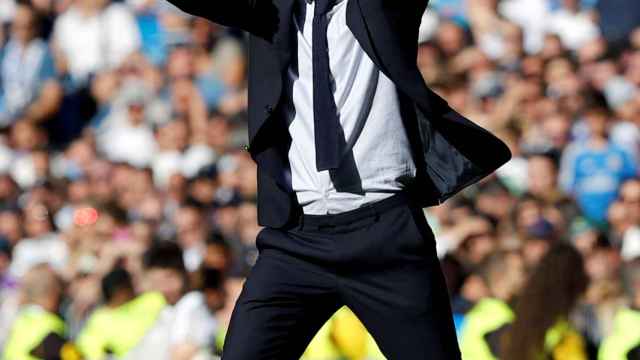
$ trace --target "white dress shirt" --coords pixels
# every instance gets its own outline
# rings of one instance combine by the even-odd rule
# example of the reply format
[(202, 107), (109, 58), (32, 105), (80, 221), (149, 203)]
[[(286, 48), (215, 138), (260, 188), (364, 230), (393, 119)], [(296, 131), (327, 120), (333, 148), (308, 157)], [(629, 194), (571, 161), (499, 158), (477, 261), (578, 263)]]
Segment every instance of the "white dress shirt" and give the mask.
[(355, 209), (365, 204), (386, 198), (401, 190), (417, 174), (407, 135), (401, 119), (400, 104), (395, 86), (391, 80), (382, 73), (364, 51), (346, 23), (347, 6), (348, 0), (339, 0), (329, 13), (328, 40), (330, 67), (335, 86), (334, 96), (348, 149), (342, 160), (340, 167), (332, 176), (329, 171), (318, 172), (316, 168), (313, 104), (312, 27), (315, 3), (309, 0), (294, 17), (297, 35), (297, 62), (293, 61), (289, 69), (286, 86), (289, 103), (286, 112), (292, 143), (288, 155), (291, 167), (291, 183), (305, 214), (335, 214)]

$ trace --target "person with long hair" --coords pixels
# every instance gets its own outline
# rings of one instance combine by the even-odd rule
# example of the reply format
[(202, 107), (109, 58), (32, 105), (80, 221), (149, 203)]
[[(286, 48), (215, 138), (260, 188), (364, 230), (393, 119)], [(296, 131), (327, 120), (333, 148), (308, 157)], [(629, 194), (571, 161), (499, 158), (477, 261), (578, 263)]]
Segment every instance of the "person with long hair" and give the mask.
[(574, 360), (587, 359), (584, 339), (570, 324), (568, 318), (577, 301), (587, 288), (588, 279), (584, 266), (583, 259), (579, 252), (569, 245), (559, 244), (549, 251), (536, 268), (522, 290), (515, 308), (515, 321), (504, 334), (502, 340), (501, 360), (527, 360), (550, 359), (559, 360), (570, 359)]

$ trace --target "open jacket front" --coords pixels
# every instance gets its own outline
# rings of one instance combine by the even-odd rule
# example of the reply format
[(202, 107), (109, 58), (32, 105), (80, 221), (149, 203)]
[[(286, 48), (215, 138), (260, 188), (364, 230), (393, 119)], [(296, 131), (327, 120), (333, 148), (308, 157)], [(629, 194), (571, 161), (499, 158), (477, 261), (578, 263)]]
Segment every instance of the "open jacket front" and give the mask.
[[(403, 123), (407, 131), (418, 170), (414, 191), (423, 206), (436, 205), (493, 172), (511, 158), (511, 153), (504, 143), (487, 131), (456, 112), (426, 85), (417, 66), (418, 34), (421, 19), (429, 0), (348, 0), (347, 22), (350, 29), (364, 50), (383, 73), (395, 83), (401, 99)], [(293, 12), (298, 0), (210, 0), (206, 2), (195, 0), (169, 0), (182, 10), (224, 25), (240, 28), (250, 33), (249, 48), (249, 150), (258, 165), (258, 216), (261, 226), (282, 227), (301, 212), (300, 207), (284, 173), (288, 167), (287, 152), (289, 135), (278, 109), (282, 99), (284, 78), (295, 51), (295, 31), (292, 25)]]

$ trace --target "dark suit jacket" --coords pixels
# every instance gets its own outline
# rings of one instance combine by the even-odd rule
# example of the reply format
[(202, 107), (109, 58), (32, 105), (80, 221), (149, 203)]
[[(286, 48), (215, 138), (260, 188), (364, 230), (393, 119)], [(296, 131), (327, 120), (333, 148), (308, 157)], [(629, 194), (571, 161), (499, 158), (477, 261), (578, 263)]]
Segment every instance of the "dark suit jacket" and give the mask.
[[(468, 120), (449, 107), (447, 103), (427, 87), (417, 67), (418, 29), (429, 0), (348, 0), (347, 15), (348, 26), (364, 50), (378, 67), (395, 83), (401, 99), (403, 122), (409, 136), (413, 156), (418, 168), (418, 176), (411, 190), (422, 206), (439, 204), (456, 193), (493, 172), (511, 158), (511, 153), (504, 143), (487, 131)], [(295, 31), (292, 27), (293, 11), (299, 0), (169, 0), (186, 12), (221, 24), (246, 30), (250, 33), (249, 48), (249, 151), (258, 165), (258, 216), (261, 226), (281, 227), (300, 214), (301, 209), (283, 173), (289, 165), (286, 155), (290, 138), (283, 121), (278, 121), (285, 76), (292, 58), (296, 54)]]

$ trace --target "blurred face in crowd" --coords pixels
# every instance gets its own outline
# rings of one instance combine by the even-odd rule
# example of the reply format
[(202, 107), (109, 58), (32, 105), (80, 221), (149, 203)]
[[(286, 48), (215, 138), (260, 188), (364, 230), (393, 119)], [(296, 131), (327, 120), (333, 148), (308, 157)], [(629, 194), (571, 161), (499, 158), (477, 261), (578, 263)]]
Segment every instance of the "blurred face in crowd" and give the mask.
[(12, 199), (17, 195), (18, 189), (15, 183), (12, 178), (8, 175), (0, 175), (0, 201), (8, 201)]
[(146, 278), (149, 290), (157, 291), (163, 294), (168, 303), (174, 305), (179, 301), (183, 294), (185, 289), (186, 283), (184, 276), (179, 272), (173, 269), (153, 268), (148, 270), (147, 269)]
[(593, 230), (588, 230), (580, 233), (576, 235), (572, 238), (572, 243), (576, 248), (585, 258), (592, 253), (598, 240), (599, 235), (597, 231)]
[(569, 118), (565, 115), (561, 114), (555, 114), (548, 117), (543, 120), (543, 130), (545, 134), (549, 139), (555, 148), (560, 149), (564, 148), (568, 144), (571, 127), (571, 122)]
[(230, 260), (229, 253), (228, 249), (220, 244), (208, 244), (206, 247), (203, 263), (204, 267), (215, 269), (221, 271), (226, 271), (230, 264)]
[(484, 224), (484, 225), (476, 229), (464, 240), (463, 247), (466, 249), (467, 259), (471, 264), (478, 264), (481, 262), (490, 254), (495, 250), (497, 245), (496, 240), (491, 223), (483, 219), (479, 218), (475, 220)]
[(14, 38), (22, 44), (26, 44), (36, 37), (37, 31), (36, 27), (35, 14), (29, 7), (23, 5), (17, 7), (13, 20), (12, 25), (12, 34)]
[(145, 104), (141, 102), (136, 102), (128, 104), (128, 119), (130, 124), (134, 126), (139, 126), (144, 124), (145, 116)]
[(577, 12), (579, 10), (580, 6), (580, 4), (578, 0), (563, 0), (562, 2), (563, 6), (565, 9), (573, 12)]
[(184, 120), (174, 120), (160, 127), (158, 131), (158, 144), (162, 150), (173, 151), (183, 151), (187, 147), (189, 139), (189, 129)]
[(50, 221), (49, 212), (45, 206), (41, 204), (34, 204), (27, 207), (24, 212), (25, 220), (25, 228), (27, 236), (34, 238), (42, 236), (47, 234), (53, 230)]
[(594, 250), (594, 252), (585, 260), (585, 268), (591, 280), (595, 282), (606, 280), (612, 280), (617, 278), (620, 262), (619, 254), (612, 248), (601, 247)]
[(204, 292), (206, 304), (210, 311), (214, 313), (224, 308), (225, 307), (226, 295), (224, 289), (205, 289)]
[(11, 131), (11, 140), (16, 149), (24, 151), (33, 151), (38, 146), (43, 144), (45, 139), (43, 132), (30, 122), (26, 121), (18, 121), (13, 127)]
[(522, 253), (525, 264), (528, 269), (534, 269), (542, 259), (547, 253), (552, 245), (548, 239), (537, 238), (533, 237), (525, 240)]
[(591, 137), (598, 139), (602, 138), (606, 138), (607, 134), (608, 124), (608, 117), (604, 110), (593, 110), (584, 115), (589, 128)]
[(555, 34), (547, 34), (544, 38), (543, 46), (541, 52), (542, 58), (547, 59), (551, 59), (560, 56), (564, 51), (561, 40), (559, 36)]
[(636, 224), (640, 223), (640, 180), (635, 179), (625, 182), (623, 185), (620, 192), (620, 198), (623, 204), (626, 208), (629, 213), (630, 218), (632, 222)]
[(14, 245), (23, 237), (21, 218), (20, 214), (16, 211), (2, 211), (0, 214), (0, 234), (7, 238), (12, 245)]
[(556, 189), (556, 166), (550, 158), (543, 156), (533, 156), (528, 161), (528, 169), (527, 173), (528, 183), (528, 190), (533, 194), (539, 196), (545, 196), (554, 193)]
[(504, 259), (500, 260), (500, 266), (495, 266), (489, 274), (489, 283), (488, 285), (491, 296), (508, 302), (512, 300), (515, 295), (519, 292), (526, 278), (525, 266), (521, 255), (517, 252), (510, 252), (506, 254)]
[(204, 233), (205, 229), (203, 227), (202, 214), (196, 207), (182, 207), (176, 213), (174, 221), (176, 228), (178, 239), (178, 241), (183, 248), (189, 248), (198, 244), (204, 241)]
[(446, 22), (440, 26), (438, 31), (436, 35), (436, 40), (438, 44), (447, 55), (455, 55), (464, 48), (465, 44), (465, 38), (464, 33), (462, 28), (452, 22)]
[(11, 261), (8, 255), (4, 252), (0, 252), (0, 280), (7, 271), (11, 263)]
[(85, 9), (92, 10), (98, 10), (103, 8), (108, 4), (109, 0), (76, 0), (78, 5)]
[(607, 219), (609, 223), (609, 230), (611, 234), (620, 238), (623, 239), (627, 230), (637, 224), (634, 222), (628, 207), (621, 201), (616, 201), (610, 205), (607, 211)]
[(193, 76), (194, 68), (194, 62), (193, 53), (191, 49), (184, 47), (178, 47), (170, 53), (168, 62), (167, 67), (167, 72), (169, 77), (177, 79), (189, 79)]
[(210, 119), (207, 128), (207, 140), (209, 145), (218, 151), (226, 149), (229, 141), (230, 131), (230, 127), (227, 119), (221, 116), (217, 116)]

